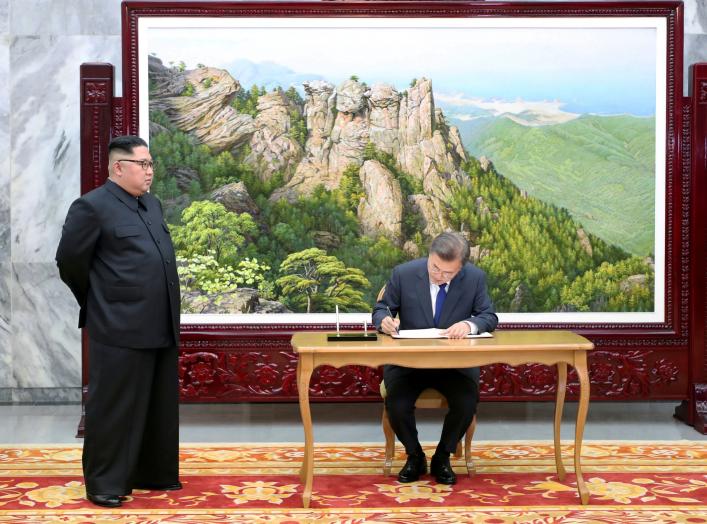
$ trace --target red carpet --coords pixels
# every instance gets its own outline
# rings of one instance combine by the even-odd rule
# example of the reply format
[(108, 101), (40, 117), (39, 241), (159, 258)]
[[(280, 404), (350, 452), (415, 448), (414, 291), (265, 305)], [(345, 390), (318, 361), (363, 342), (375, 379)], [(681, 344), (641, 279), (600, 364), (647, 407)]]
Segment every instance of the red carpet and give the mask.
[(265, 445), (185, 445), (180, 452), (183, 490), (175, 492), (134, 491), (122, 507), (111, 511), (87, 504), (80, 469), (80, 447), (58, 446), (24, 446), (0, 447), (0, 523), (152, 523), (157, 522), (192, 523), (249, 522), (288, 523), (303, 522), (490, 523), (650, 523), (654, 522), (707, 524), (707, 443), (669, 442), (587, 442), (583, 448), (583, 469), (591, 497), (589, 506), (580, 506), (571, 469), (572, 446), (562, 446), (569, 477), (561, 484), (553, 473), (554, 464), (551, 443), (474, 442), (473, 451), (477, 472), (469, 479), (460, 463), (454, 465), (460, 480), (456, 486), (439, 485), (429, 476), (413, 484), (399, 484), (394, 477), (382, 477), (383, 450), (381, 445), (318, 446), (315, 455), (315, 478), (311, 509), (301, 509), (301, 485), (297, 474), (301, 458), (302, 448), (291, 444)]

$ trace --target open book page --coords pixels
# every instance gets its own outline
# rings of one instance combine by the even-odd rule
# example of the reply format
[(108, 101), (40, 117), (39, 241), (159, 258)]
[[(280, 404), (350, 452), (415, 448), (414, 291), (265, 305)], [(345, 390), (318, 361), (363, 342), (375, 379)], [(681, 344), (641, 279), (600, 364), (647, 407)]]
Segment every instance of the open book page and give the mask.
[[(392, 334), (392, 338), (409, 339), (424, 339), (445, 338), (449, 337), (440, 334), (445, 330), (436, 328), (430, 328), (427, 329), (400, 330), (399, 333)], [(464, 338), (490, 338), (494, 336), (488, 332), (484, 332), (474, 335), (469, 334)]]

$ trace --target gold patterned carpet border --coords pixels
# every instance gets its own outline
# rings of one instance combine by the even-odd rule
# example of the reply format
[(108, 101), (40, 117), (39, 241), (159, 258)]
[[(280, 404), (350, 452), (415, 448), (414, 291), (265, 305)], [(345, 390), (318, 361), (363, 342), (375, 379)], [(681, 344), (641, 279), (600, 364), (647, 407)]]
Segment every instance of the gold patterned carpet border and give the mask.
[[(560, 483), (555, 474), (552, 442), (474, 442), (472, 450), (476, 473), (468, 478), (461, 460), (452, 461), (460, 479), (455, 486), (441, 486), (428, 476), (413, 484), (400, 484), (392, 477), (382, 476), (383, 443), (320, 445), (315, 447), (315, 478), (311, 509), (301, 509), (301, 484), (297, 476), (303, 452), (300, 444), (185, 444), (180, 451), (180, 470), (184, 489), (177, 492), (134, 491), (121, 508), (113, 510), (98, 508), (87, 503), (81, 473), (81, 447), (72, 445), (0, 446), (0, 523), (179, 523), (264, 522), (281, 524), (302, 522), (325, 523), (463, 523), (502, 524), (515, 522), (540, 524), (569, 523), (664, 523), (707, 524), (707, 442), (586, 441), (581, 449), (584, 477), (591, 494), (589, 506), (579, 506), (572, 468), (573, 443), (563, 442), (562, 450), (568, 477)], [(405, 461), (399, 446), (395, 468)], [(434, 445), (425, 448), (431, 456)]]

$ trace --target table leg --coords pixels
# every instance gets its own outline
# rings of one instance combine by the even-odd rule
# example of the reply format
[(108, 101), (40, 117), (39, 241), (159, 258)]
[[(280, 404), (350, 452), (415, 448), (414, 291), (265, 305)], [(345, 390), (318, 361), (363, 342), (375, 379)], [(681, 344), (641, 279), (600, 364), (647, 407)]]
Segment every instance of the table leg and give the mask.
[(554, 421), (554, 447), (556, 467), (557, 474), (560, 481), (565, 481), (566, 473), (562, 460), (562, 455), (560, 433), (561, 423), (566, 392), (567, 374), (567, 362), (560, 362), (556, 364), (557, 370), (557, 380), (556, 401)]
[(305, 443), (304, 455), (302, 465), (300, 469), (300, 477), (301, 481), (304, 485), (302, 499), (304, 508), (308, 508), (310, 503), (312, 490), (313, 478), (313, 438), (312, 421), (309, 400), (309, 389), (310, 381), (313, 370), (313, 355), (304, 353), (306, 354), (300, 354), (297, 367), (297, 385), (299, 397), (299, 405), (304, 429)]
[(588, 410), (590, 387), (588, 374), (587, 357), (586, 351), (576, 351), (574, 366), (579, 378), (580, 389), (580, 393), (575, 432), (575, 442), (574, 463), (578, 490), (581, 503), (586, 505), (589, 501), (589, 492), (584, 482), (581, 469), (581, 448), (585, 423)]

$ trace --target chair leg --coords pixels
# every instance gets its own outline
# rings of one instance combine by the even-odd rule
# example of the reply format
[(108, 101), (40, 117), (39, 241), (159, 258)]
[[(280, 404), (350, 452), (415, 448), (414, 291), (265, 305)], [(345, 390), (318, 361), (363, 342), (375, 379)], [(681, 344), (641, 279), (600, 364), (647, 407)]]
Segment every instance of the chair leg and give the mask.
[(466, 433), (465, 437), (464, 454), (468, 477), (475, 473), (475, 468), (472, 460), (471, 453), (471, 444), (476, 427), (477, 420), (475, 415)]
[(384, 476), (390, 476), (393, 461), (395, 444), (395, 435), (393, 431), (388, 418), (387, 411), (384, 404), (383, 408), (382, 421), (382, 426), (385, 438), (385, 459), (383, 471)]

